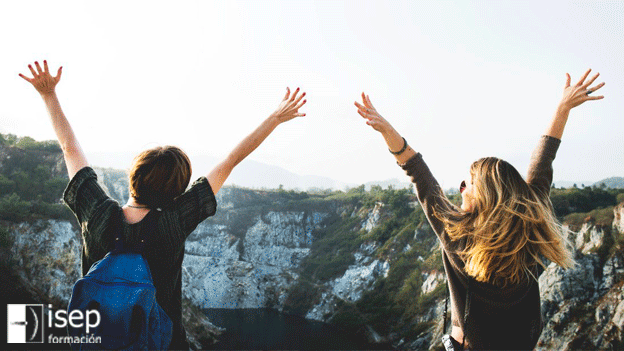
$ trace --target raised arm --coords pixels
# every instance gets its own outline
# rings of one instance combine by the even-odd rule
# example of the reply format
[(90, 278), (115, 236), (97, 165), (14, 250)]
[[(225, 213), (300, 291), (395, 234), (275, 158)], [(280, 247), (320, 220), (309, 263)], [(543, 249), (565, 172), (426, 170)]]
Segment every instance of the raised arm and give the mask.
[(571, 86), (571, 79), (570, 75), (566, 73), (566, 81), (562, 98), (558, 105), (555, 113), (545, 132), (545, 137), (542, 138), (532, 155), (530, 164), (528, 169), (527, 182), (533, 185), (546, 196), (549, 192), (553, 174), (552, 163), (555, 157), (571, 109), (589, 100), (599, 100), (604, 98), (604, 96), (591, 96), (589, 95), (604, 86), (604, 82), (590, 88), (589, 87), (596, 79), (599, 75), (598, 73), (586, 82), (585, 81), (592, 69), (588, 69), (585, 73), (575, 85)]
[(358, 109), (358, 113), (367, 120), (367, 124), (371, 126), (376, 131), (380, 132), (385, 140), (389, 150), (394, 156), (400, 166), (404, 169), (415, 185), (417, 196), (431, 225), (445, 247), (450, 241), (441, 220), (434, 215), (434, 211), (442, 209), (448, 209), (453, 206), (448, 200), (420, 154), (415, 152), (407, 143), (403, 137), (392, 127), (388, 121), (379, 114), (373, 106), (369, 97), (362, 92), (363, 105), (357, 102), (354, 103)]
[(62, 110), (55, 91), (56, 86), (60, 80), (62, 72), (62, 67), (59, 68), (56, 76), (52, 76), (49, 71), (47, 61), (44, 60), (44, 66), (43, 71), (38, 62), (35, 62), (36, 71), (30, 64), (28, 66), (34, 78), (29, 78), (20, 73), (19, 76), (31, 83), (43, 99), (49, 114), (52, 124), (54, 130), (63, 152), (65, 161), (70, 180), (81, 168), (89, 165), (69, 122)]
[(302, 99), (306, 94), (305, 92), (298, 97), (299, 87), (292, 95), (288, 87), (286, 95), (275, 112), (274, 112), (265, 120), (250, 134), (239, 143), (222, 162), (221, 162), (208, 174), (207, 178), (214, 193), (218, 192), (233, 169), (237, 165), (259, 146), (278, 125), (296, 117), (305, 116), (305, 113), (299, 113), (298, 111), (307, 101)]
[(590, 96), (590, 94), (601, 88), (605, 83), (603, 82), (591, 88), (588, 87), (596, 80), (600, 73), (595, 74), (591, 79), (586, 82), (585, 81), (592, 69), (588, 69), (578, 82), (574, 86), (570, 86), (571, 80), (570, 74), (566, 73), (566, 83), (564, 89), (563, 96), (551, 121), (545, 133), (545, 135), (560, 139), (562, 138), (563, 132), (571, 109), (589, 100), (596, 100), (603, 99), (605, 96)]
[(405, 140), (392, 126), (389, 122), (378, 113), (372, 104), (368, 95), (362, 94), (363, 105), (355, 101), (355, 105), (358, 109), (358, 113), (367, 120), (366, 124), (370, 126), (375, 130), (381, 133), (387, 145), (389, 150), (395, 157), (399, 164), (404, 164), (417, 153), (409, 146)]

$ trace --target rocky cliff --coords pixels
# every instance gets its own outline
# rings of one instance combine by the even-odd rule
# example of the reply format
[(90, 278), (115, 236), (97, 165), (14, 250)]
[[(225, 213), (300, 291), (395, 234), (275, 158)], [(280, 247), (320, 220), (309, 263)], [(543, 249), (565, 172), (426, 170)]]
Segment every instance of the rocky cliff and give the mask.
[[(189, 336), (199, 348), (218, 336), (219, 329), (210, 325), (199, 308), (250, 308), (267, 307), (339, 325), (367, 335), (371, 341), (391, 343), (400, 349), (437, 349), (443, 332), (441, 322), (446, 288), (437, 242), (412, 194), (406, 192), (377, 190), (374, 196), (355, 191), (317, 198), (293, 192), (224, 188), (218, 195), (217, 215), (200, 224), (187, 240), (183, 272), (183, 291)], [(624, 262), (622, 252), (624, 203), (615, 207), (612, 226), (594, 224), (590, 218), (579, 227), (567, 226), (578, 264), (568, 271), (551, 264), (540, 277), (545, 327), (537, 349), (621, 349), (624, 324)], [(67, 303), (73, 283), (78, 279), (81, 239), (75, 221), (38, 219), (19, 223), (3, 222), (11, 238), (12, 269), (20, 284), (40, 301), (52, 301), (60, 306)], [(125, 202), (127, 184), (123, 173), (109, 170), (97, 170), (101, 184), (118, 201)]]
[(562, 350), (590, 349), (615, 350), (624, 347), (623, 339), (624, 323), (624, 270), (623, 257), (624, 232), (620, 230), (620, 219), (624, 213), (624, 202), (614, 208), (614, 221), (612, 226), (603, 226), (585, 223), (576, 231), (569, 231), (569, 239), (575, 251), (577, 265), (572, 269), (564, 270), (554, 264), (550, 265), (539, 278), (542, 302), (542, 311), (546, 325), (537, 346), (539, 350), (557, 349)]

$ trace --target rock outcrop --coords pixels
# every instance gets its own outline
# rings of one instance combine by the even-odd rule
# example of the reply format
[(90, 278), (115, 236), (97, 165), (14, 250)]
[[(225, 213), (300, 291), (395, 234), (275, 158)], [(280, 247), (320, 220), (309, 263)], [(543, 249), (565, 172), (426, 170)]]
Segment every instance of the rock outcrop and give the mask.
[(624, 296), (623, 292), (624, 277), (623, 252), (621, 247), (623, 235), (619, 228), (624, 203), (615, 207), (613, 227), (602, 227), (587, 223), (583, 224), (579, 232), (570, 232), (570, 241), (574, 243), (577, 265), (570, 269), (564, 270), (553, 263), (544, 271), (539, 280), (541, 290), (542, 310), (545, 326), (537, 346), (537, 350), (620, 349), (623, 345), (623, 334)]

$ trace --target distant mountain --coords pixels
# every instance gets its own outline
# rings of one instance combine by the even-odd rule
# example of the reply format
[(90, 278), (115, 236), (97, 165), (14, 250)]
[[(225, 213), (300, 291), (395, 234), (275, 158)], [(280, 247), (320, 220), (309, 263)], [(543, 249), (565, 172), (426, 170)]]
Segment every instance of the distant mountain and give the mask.
[(582, 188), (588, 186), (596, 187), (600, 187), (603, 182), (607, 188), (619, 189), (624, 188), (624, 177), (610, 177), (596, 182), (588, 181), (554, 181), (553, 183), (556, 188), (571, 188), (576, 184), (577, 188)]
[[(321, 189), (343, 190), (359, 186), (360, 184), (343, 182), (327, 177), (312, 175), (299, 175), (278, 166), (263, 163), (247, 159), (240, 163), (233, 171), (226, 181), (226, 185), (236, 185), (242, 187), (260, 189), (277, 189), (281, 186), (285, 189), (296, 189), (300, 190)], [(132, 161), (134, 154), (126, 152), (100, 152), (87, 154), (91, 165), (119, 169), (127, 169)], [(190, 155), (193, 171), (193, 179), (206, 175), (219, 161), (216, 157), (205, 155)], [(396, 178), (379, 181), (373, 181), (365, 183), (366, 190), (370, 190), (371, 186), (378, 185), (385, 189), (391, 186), (396, 189), (409, 187), (412, 183), (401, 181)]]
[[(281, 186), (285, 189), (293, 189), (306, 190), (311, 188), (344, 190), (346, 188), (356, 186), (356, 184), (350, 184), (322, 176), (296, 174), (280, 167), (247, 159), (240, 163), (232, 172), (225, 184), (258, 189), (277, 189)], [(135, 154), (126, 152), (96, 152), (87, 155), (91, 164), (100, 167), (108, 167), (118, 169), (128, 169)], [(220, 160), (215, 157), (207, 155), (197, 155), (189, 154), (193, 170), (193, 180), (208, 173)]]
[(603, 182), (607, 188), (615, 188), (620, 189), (624, 188), (624, 177), (611, 177), (595, 182), (593, 185), (600, 187)]

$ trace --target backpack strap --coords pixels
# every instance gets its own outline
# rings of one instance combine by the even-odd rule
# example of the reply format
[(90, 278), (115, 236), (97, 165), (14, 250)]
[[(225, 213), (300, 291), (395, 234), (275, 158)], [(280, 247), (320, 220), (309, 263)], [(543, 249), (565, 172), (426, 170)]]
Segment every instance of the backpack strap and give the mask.
[(461, 347), (462, 345), (462, 350), (464, 350), (465, 341), (467, 328), (467, 323), (468, 317), (470, 313), (470, 305), (471, 301), (470, 294), (470, 285), (471, 280), (469, 276), (468, 277), (468, 285), (466, 295), (466, 299), (464, 309), (463, 323), (464, 329), (462, 332), (463, 336), (462, 341)]
[(448, 286), (448, 281), (447, 283), (447, 295), (445, 299), (445, 304), (443, 316), (444, 323), (443, 324), (443, 334), (446, 333), (447, 327), (447, 321), (448, 305), (450, 293), (450, 289)]
[[(470, 300), (470, 277), (468, 277), (468, 284), (465, 303), (464, 310), (463, 322), (464, 330), (462, 330), (463, 337), (461, 346), (464, 351), (465, 340), (467, 321), (469, 315), (471, 298)], [(448, 305), (450, 294), (450, 288), (447, 281), (447, 295), (445, 301), (445, 305), (443, 317), (444, 322), (443, 327), (443, 333), (446, 333), (447, 327), (447, 323)]]

